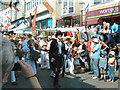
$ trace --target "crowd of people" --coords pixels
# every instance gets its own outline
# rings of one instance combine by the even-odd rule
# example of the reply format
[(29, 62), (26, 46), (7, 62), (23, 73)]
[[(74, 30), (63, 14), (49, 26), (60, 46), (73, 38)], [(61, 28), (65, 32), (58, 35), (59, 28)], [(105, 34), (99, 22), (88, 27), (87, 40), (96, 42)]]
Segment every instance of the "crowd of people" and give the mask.
[[(15, 63), (20, 62), (18, 61), (23, 60), (33, 68), (34, 74), (36, 77), (37, 75), (37, 70), (36, 70), (38, 66), (37, 65), (39, 62), (42, 71), (43, 70), (45, 69), (45, 63), (46, 61), (47, 70), (51, 70), (51, 72), (50, 77), (54, 78), (54, 82), (53, 83), (54, 87), (60, 87), (59, 82), (59, 75), (62, 70), (62, 77), (65, 77), (67, 73), (66, 68), (70, 69), (69, 70), (70, 76), (75, 77), (76, 77), (76, 74), (80, 73), (84, 73), (87, 71), (91, 71), (90, 75), (91, 74), (93, 74), (93, 80), (99, 78), (99, 80), (104, 80), (105, 82), (109, 82), (114, 83), (115, 79), (115, 73), (117, 69), (120, 64), (120, 58), (119, 60), (120, 54), (119, 52), (120, 48), (120, 44), (115, 43), (116, 38), (113, 38), (114, 43), (110, 44), (109, 42), (109, 44), (104, 41), (103, 37), (102, 37), (97, 33), (102, 33), (99, 29), (98, 31), (95, 35), (91, 36), (89, 41), (84, 40), (84, 38), (80, 38), (78, 41), (78, 44), (75, 43), (75, 39), (71, 39), (71, 37), (69, 36), (62, 37), (63, 33), (60, 31), (54, 32), (56, 33), (47, 34), (44, 32), (42, 32), (39, 36), (37, 32), (34, 32), (34, 34), (24, 34), (22, 35), (18, 34), (14, 34), (8, 35), (4, 33), (0, 35), (10, 40), (14, 45), (15, 53), (16, 51), (14, 62)], [(12, 70), (11, 73), (11, 80), (12, 84), (16, 85), (16, 83), (15, 70)], [(31, 54), (36, 53), (34, 57), (38, 57), (34, 61)], [(92, 30), (94, 28), (93, 26), (88, 30)], [(109, 77), (108, 81), (106, 77), (106, 76), (109, 75)], [(114, 30), (114, 26), (112, 29)], [(7, 79), (5, 82), (7, 83)]]

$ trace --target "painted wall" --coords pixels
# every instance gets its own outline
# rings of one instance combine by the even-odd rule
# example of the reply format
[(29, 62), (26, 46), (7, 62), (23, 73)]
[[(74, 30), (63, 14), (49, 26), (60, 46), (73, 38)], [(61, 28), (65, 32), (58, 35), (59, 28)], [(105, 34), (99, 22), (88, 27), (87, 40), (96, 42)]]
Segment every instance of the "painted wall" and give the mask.
[(54, 19), (50, 18), (48, 20), (48, 26), (50, 26), (50, 28), (53, 28), (53, 20)]

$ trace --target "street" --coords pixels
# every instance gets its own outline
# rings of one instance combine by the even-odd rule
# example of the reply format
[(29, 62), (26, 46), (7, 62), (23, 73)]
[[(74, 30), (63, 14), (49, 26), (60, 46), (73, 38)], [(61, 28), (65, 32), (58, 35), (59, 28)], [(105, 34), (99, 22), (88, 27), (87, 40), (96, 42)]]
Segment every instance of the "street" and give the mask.
[[(115, 89), (113, 88), (118, 88), (118, 80), (117, 76), (118, 78), (117, 74), (118, 76), (118, 70), (115, 75), (115, 81), (112, 85), (110, 82), (99, 81), (99, 79), (95, 80), (92, 79), (92, 75), (88, 74), (91, 72), (86, 72), (81, 74), (77, 74), (75, 78), (70, 76), (70, 75), (67, 74), (64, 78), (60, 75), (60, 82), (61, 88), (111, 88)], [(41, 86), (43, 87), (41, 88), (53, 88), (53, 80), (50, 76), (50, 71), (46, 70), (48, 69), (41, 70), (39, 67), (37, 70), (38, 73), (37, 76)], [(31, 88), (27, 80), (22, 76), (21, 77), (20, 71), (18, 75), (17, 73), (17, 85), (12, 85), (10, 82), (10, 77), (9, 75), (8, 84), (3, 87), (4, 88)], [(68, 69), (67, 70), (68, 72)]]

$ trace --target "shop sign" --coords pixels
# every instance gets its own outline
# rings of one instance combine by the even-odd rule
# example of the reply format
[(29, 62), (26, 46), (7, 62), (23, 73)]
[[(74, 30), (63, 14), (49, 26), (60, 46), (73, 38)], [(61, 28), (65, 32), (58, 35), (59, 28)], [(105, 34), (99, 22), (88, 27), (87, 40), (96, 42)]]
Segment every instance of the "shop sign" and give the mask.
[(99, 17), (108, 15), (117, 14), (120, 12), (120, 5), (118, 6), (107, 8), (102, 9), (88, 12), (88, 16), (86, 17), (91, 18), (93, 17), (94, 18), (95, 17)]

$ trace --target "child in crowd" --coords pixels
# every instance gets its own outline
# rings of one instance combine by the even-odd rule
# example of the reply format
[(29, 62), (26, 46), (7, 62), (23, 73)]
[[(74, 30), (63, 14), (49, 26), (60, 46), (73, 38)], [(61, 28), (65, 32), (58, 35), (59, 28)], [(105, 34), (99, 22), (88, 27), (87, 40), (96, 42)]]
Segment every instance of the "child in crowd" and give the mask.
[(78, 65), (80, 65), (79, 61), (78, 52), (77, 54), (78, 49), (77, 46), (75, 50), (74, 61), (74, 73), (77, 73)]
[(107, 64), (106, 51), (102, 51), (101, 54), (100, 60), (99, 63), (99, 67), (101, 76), (99, 80), (103, 80), (103, 76), (104, 78), (104, 82), (106, 79), (106, 75), (107, 71), (106, 73), (107, 69), (106, 71)]
[(116, 52), (112, 51), (108, 54), (110, 55), (108, 62), (109, 70), (109, 80), (106, 81), (109, 82), (111, 81), (111, 83), (114, 83), (114, 77), (115, 79), (114, 75), (116, 71), (116, 67), (117, 63), (115, 57), (115, 53)]

